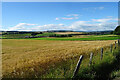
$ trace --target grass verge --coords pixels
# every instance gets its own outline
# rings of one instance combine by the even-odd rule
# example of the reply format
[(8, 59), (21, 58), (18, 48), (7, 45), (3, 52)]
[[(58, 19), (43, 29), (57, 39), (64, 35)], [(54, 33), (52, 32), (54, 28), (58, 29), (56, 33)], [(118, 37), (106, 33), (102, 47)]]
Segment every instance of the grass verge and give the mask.
[(86, 56), (84, 56), (84, 60), (83, 60), (79, 71), (77, 75), (75, 76), (77, 77), (72, 78), (74, 69), (75, 69), (77, 62), (78, 58), (77, 56), (71, 59), (66, 60), (68, 61), (63, 61), (63, 62), (57, 65), (57, 67), (52, 68), (44, 75), (40, 77), (45, 78), (58, 78), (78, 80), (109, 80), (114, 78), (115, 77), (111, 76), (111, 73), (114, 71), (119, 69), (120, 65), (120, 49), (114, 49), (112, 53), (110, 51), (108, 47), (105, 50), (104, 55), (102, 56), (104, 56), (102, 60), (100, 60), (100, 54), (94, 54), (93, 60), (92, 62), (93, 64), (89, 66), (89, 56), (84, 55)]
[(97, 55), (94, 59), (94, 63), (96, 63), (91, 65), (91, 66), (81, 69), (77, 76), (76, 75), (75, 79), (86, 80), (110, 80), (114, 78), (113, 74), (111, 77), (112, 72), (118, 70), (119, 70), (120, 66), (120, 49), (117, 49), (113, 51), (113, 53), (108, 52), (104, 53), (104, 57), (105, 56), (102, 61), (97, 60), (98, 58), (98, 57)]

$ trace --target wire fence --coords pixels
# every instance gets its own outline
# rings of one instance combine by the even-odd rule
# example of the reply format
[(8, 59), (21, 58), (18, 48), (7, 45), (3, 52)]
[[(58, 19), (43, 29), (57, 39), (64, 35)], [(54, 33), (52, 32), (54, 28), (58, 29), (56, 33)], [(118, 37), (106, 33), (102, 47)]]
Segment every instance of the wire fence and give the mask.
[[(73, 77), (71, 78), (74, 78), (77, 74), (79, 70), (81, 64), (84, 56), (82, 55), (81, 54), (75, 69), (73, 73)], [(111, 53), (114, 51), (112, 50), (116, 50), (118, 46), (119, 49), (120, 45), (120, 39), (118, 39), (116, 43), (116, 40), (114, 46), (115, 44), (114, 48), (112, 43), (110, 46), (110, 48), (109, 48)], [(89, 62), (89, 66), (92, 65), (93, 55), (95, 54), (91, 53), (90, 56)], [(104, 50), (105, 49), (101, 48), (101, 51), (100, 60), (104, 59), (103, 58)]]

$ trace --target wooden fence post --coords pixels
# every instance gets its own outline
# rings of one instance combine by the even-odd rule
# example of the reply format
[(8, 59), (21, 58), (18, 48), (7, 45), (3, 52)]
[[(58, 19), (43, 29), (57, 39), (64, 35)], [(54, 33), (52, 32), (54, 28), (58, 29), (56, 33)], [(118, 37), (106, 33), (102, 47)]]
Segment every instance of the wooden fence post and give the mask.
[(116, 40), (115, 42), (115, 50), (117, 46), (116, 44)]
[(112, 43), (110, 46), (110, 51), (112, 54)]
[(101, 59), (100, 57), (101, 61), (103, 57), (103, 48), (101, 48)]
[(120, 46), (120, 39), (118, 39), (118, 46)]
[(89, 67), (92, 63), (93, 53), (90, 54), (90, 58)]
[(79, 68), (81, 64), (83, 57), (83, 55), (81, 55), (78, 62), (73, 74), (73, 78), (76, 76), (79, 70)]

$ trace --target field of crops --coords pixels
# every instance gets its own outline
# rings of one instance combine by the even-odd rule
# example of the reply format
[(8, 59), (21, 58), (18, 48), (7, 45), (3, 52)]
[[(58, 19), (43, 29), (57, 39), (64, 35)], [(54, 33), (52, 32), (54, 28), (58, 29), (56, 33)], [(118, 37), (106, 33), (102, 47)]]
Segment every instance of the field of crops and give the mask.
[(100, 40), (116, 40), (120, 38), (120, 36), (112, 35), (113, 36), (109, 35), (102, 35), (96, 36), (92, 35), (94, 36), (89, 35), (85, 36), (87, 35), (83, 35), (79, 36), (70, 37), (60, 38), (32, 38), (35, 40), (53, 40), (57, 41), (55, 40), (62, 41), (87, 41)]
[(88, 54), (92, 51), (94, 51), (98, 50), (102, 47), (104, 47), (114, 43), (115, 41), (116, 40), (91, 41), (64, 41), (46, 40), (42, 40), (24, 39), (3, 39), (2, 45), (2, 63), (3, 73), (3, 77), (37, 77), (43, 74), (48, 71), (51, 67), (55, 67), (57, 63), (58, 64), (64, 61), (66, 61), (70, 58), (75, 58), (76, 56), (78, 57), (82, 54), (86, 55), (90, 55)]
[[(46, 32), (42, 34), (38, 34), (35, 36), (45, 36), (47, 37), (35, 38), (25, 38), (25, 36), (31, 36), (31, 34), (30, 33), (24, 34), (14, 34), (2, 35), (0, 38), (7, 39), (26, 39), (41, 40), (54, 40), (57, 41), (55, 40), (62, 41), (81, 41), (79, 40), (83, 41), (87, 41), (100, 40), (115, 40), (120, 38), (120, 36), (111, 34), (107, 35), (75, 35), (73, 34), (83, 34), (80, 32), (54, 32), (56, 33), (51, 32), (47, 33), (49, 32)], [(72, 37), (48, 37), (50, 36), (57, 35), (55, 36), (66, 35), (70, 35), (68, 34), (72, 34), (74, 35)]]

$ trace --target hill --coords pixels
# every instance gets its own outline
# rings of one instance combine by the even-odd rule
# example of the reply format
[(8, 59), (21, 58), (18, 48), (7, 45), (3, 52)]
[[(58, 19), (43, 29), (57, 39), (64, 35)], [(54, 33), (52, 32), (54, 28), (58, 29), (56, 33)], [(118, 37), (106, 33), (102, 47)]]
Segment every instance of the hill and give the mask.
[(120, 25), (119, 26), (118, 25), (114, 31), (114, 34), (119, 35), (120, 35)]

